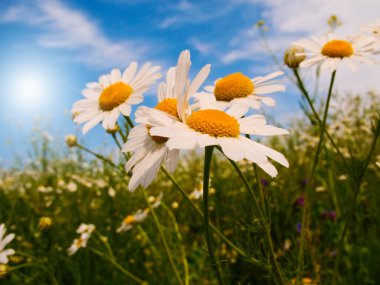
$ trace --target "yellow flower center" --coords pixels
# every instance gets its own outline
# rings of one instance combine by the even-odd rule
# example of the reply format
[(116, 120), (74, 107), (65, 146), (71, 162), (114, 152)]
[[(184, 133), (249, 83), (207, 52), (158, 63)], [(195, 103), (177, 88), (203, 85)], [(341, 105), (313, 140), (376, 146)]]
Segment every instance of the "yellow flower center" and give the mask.
[[(154, 108), (167, 113), (175, 117), (180, 118), (178, 117), (177, 108), (177, 99), (171, 98), (167, 98), (157, 104)], [(151, 138), (158, 144), (165, 143), (168, 141), (168, 138), (163, 137), (159, 136), (152, 136), (151, 134)], [(151, 127), (148, 127), (148, 132), (150, 128)]]
[(327, 42), (323, 47), (321, 53), (326, 56), (333, 58), (342, 58), (351, 56), (354, 52), (352, 45), (350, 42), (342, 40), (334, 40)]
[(101, 94), (99, 98), (99, 106), (101, 110), (105, 111), (109, 111), (117, 107), (123, 103), (129, 98), (133, 91), (133, 89), (128, 85), (122, 82), (117, 82), (105, 88)]
[(187, 120), (187, 125), (196, 131), (201, 133), (208, 134), (215, 137), (236, 137), (240, 134), (240, 130), (239, 125), (236, 119), (229, 115), (224, 112), (217, 110), (201, 110), (192, 113), (190, 117)]
[(246, 97), (252, 93), (254, 89), (254, 85), (250, 79), (246, 76), (239, 72), (237, 73), (231, 74), (217, 81), (214, 92), (215, 97), (219, 101), (226, 101), (228, 102), (236, 98), (242, 98)]
[(128, 215), (123, 221), (123, 223), (127, 225), (132, 224), (135, 222), (135, 217), (132, 215)]

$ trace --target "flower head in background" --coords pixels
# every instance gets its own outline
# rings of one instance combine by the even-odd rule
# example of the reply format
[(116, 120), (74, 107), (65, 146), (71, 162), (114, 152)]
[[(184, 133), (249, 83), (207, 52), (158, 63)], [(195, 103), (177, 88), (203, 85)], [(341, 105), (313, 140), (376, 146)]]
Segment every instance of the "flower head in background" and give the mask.
[(38, 226), (41, 230), (45, 230), (51, 228), (53, 225), (53, 220), (49, 217), (44, 217), (46, 216), (42, 217), (39, 220)]
[[(288, 167), (288, 162), (282, 154), (274, 150), (247, 138), (244, 134), (268, 136), (288, 134), (287, 130), (268, 125), (264, 117), (260, 115), (254, 115), (243, 117), (245, 114), (241, 108), (231, 108), (226, 112), (219, 109), (215, 98), (212, 94), (203, 93), (200, 97), (200, 109), (191, 113), (186, 115), (186, 120), (180, 122), (172, 119), (172, 125), (168, 127), (156, 126), (151, 128), (151, 134), (169, 138), (167, 145), (170, 149), (174, 149), (191, 150), (197, 148), (204, 148), (207, 146), (220, 146), (224, 154), (230, 159), (234, 161), (239, 161), (245, 159), (255, 163), (267, 173), (273, 177), (277, 175), (277, 170), (268, 159), (268, 157), (287, 167)], [(159, 116), (155, 118), (158, 121), (164, 119)]]
[(71, 135), (67, 135), (65, 138), (65, 139), (67, 146), (71, 148), (77, 145), (77, 139), (75, 135), (69, 134)]
[(380, 19), (376, 19), (376, 20), (369, 24), (364, 27), (364, 31), (368, 33), (372, 36), (373, 36), (375, 41), (374, 48), (374, 52), (375, 54), (379, 54), (380, 52)]
[(303, 53), (304, 51), (304, 49), (293, 44), (292, 46), (285, 51), (284, 56), (284, 64), (288, 66), (290, 68), (298, 68), (301, 63), (305, 58), (305, 56), (303, 55), (298, 55), (299, 53)]
[(14, 239), (15, 235), (13, 233), (6, 235), (5, 236), (6, 230), (5, 224), (1, 224), (0, 227), (0, 264), (7, 264), (9, 261), (8, 256), (15, 254), (15, 251), (12, 249), (5, 249), (6, 246)]
[(123, 232), (128, 231), (133, 228), (133, 227), (135, 224), (143, 222), (148, 216), (149, 210), (147, 209), (143, 209), (145, 210), (139, 209), (135, 214), (131, 215), (127, 215), (122, 222), (120, 226), (120, 227), (117, 228), (116, 232), (119, 233)]
[[(166, 78), (166, 82), (160, 84), (158, 91), (158, 103), (154, 108), (140, 107), (136, 112), (136, 122), (141, 123), (130, 131), (127, 142), (123, 147), (123, 152), (132, 152), (133, 154), (125, 166), (126, 171), (132, 171), (132, 175), (128, 186), (130, 191), (133, 191), (140, 185), (146, 189), (156, 176), (160, 167), (164, 163), (169, 172), (174, 172), (178, 162), (179, 150), (169, 150), (166, 144), (167, 139), (159, 136), (152, 136), (150, 132), (151, 125), (146, 122), (151, 118), (155, 124), (166, 126), (174, 120), (179, 122), (181, 119), (178, 115), (177, 107), (178, 105), (178, 99), (183, 93), (187, 93), (191, 94), (195, 93), (207, 77), (211, 68), (207, 64), (198, 74), (190, 85), (188, 75), (191, 63), (189, 51), (185, 50), (179, 55), (177, 66), (169, 69)], [(156, 114), (160, 114), (160, 120), (155, 120)]]
[(80, 236), (80, 237), (74, 240), (72, 244), (68, 249), (67, 251), (70, 256), (74, 254), (81, 248), (85, 248), (87, 245), (87, 243), (96, 227), (92, 224), (87, 224), (81, 223), (76, 232), (81, 235)]
[(123, 73), (118, 69), (113, 69), (111, 73), (99, 77), (99, 82), (88, 83), (82, 93), (85, 98), (75, 103), (72, 109), (72, 113), (75, 113), (74, 122), (78, 124), (86, 123), (83, 128), (83, 133), (87, 133), (92, 128), (102, 121), (103, 128), (107, 130), (116, 128), (116, 123), (120, 115), (129, 116), (131, 112), (131, 106), (143, 102), (143, 95), (160, 76), (157, 72), (160, 68), (159, 66), (153, 66), (149, 63), (145, 64), (139, 71), (137, 62), (133, 62), (129, 66)]
[[(205, 90), (211, 93), (215, 96), (218, 109), (239, 108), (245, 110), (241, 112), (247, 112), (249, 108), (258, 109), (260, 108), (262, 102), (269, 106), (275, 106), (275, 100), (270, 97), (261, 96), (263, 95), (272, 93), (285, 91), (285, 86), (281, 84), (277, 84), (275, 79), (283, 74), (282, 70), (267, 75), (253, 78), (250, 78), (240, 72), (231, 74), (228, 75), (215, 81), (213, 86), (206, 86)], [(195, 97), (197, 101), (203, 93), (199, 93)]]
[(306, 56), (305, 60), (301, 62), (300, 67), (309, 67), (314, 65), (321, 66), (321, 69), (326, 69), (333, 72), (343, 64), (348, 66), (353, 71), (357, 71), (357, 62), (369, 64), (373, 64), (373, 61), (369, 57), (373, 51), (373, 46), (374, 42), (373, 38), (362, 35), (357, 35), (343, 39), (335, 34), (329, 34), (323, 38), (318, 38), (302, 39), (296, 42), (296, 44), (306, 50), (297, 54), (300, 56)]

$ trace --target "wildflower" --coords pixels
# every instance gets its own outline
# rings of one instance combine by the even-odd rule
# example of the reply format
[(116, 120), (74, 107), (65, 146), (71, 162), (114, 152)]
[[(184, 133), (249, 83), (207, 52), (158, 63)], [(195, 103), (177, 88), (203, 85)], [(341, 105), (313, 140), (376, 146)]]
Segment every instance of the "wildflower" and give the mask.
[[(281, 92), (285, 91), (285, 86), (281, 84), (276, 84), (275, 78), (276, 78), (284, 74), (281, 70), (267, 75), (253, 78), (250, 78), (240, 72), (236, 73), (230, 74), (222, 78), (217, 79), (212, 86), (206, 86), (204, 89), (208, 92), (214, 94), (216, 101), (216, 107), (221, 110), (224, 110), (231, 107), (235, 108), (242, 109), (241, 113), (246, 113), (250, 108), (259, 109), (261, 105), (261, 102), (269, 106), (274, 106), (276, 101), (272, 98), (263, 96), (261, 95), (277, 92)], [(204, 93), (199, 93), (194, 96), (196, 100), (201, 101)]]
[(339, 181), (344, 181), (348, 179), (348, 176), (346, 175), (340, 175), (338, 178)]
[(179, 203), (175, 201), (175, 202), (172, 203), (171, 206), (173, 209), (178, 209), (179, 207)]
[(80, 248), (85, 248), (87, 245), (88, 240), (90, 236), (86, 235), (81, 235), (78, 239), (74, 239), (73, 243), (72, 244), (68, 249), (67, 251), (69, 256), (71, 256), (77, 252)]
[[(173, 121), (180, 121), (181, 119), (178, 115), (177, 109), (179, 96), (183, 93), (191, 95), (197, 91), (199, 87), (208, 76), (210, 69), (209, 65), (204, 66), (190, 85), (188, 81), (188, 75), (191, 63), (189, 51), (185, 50), (179, 55), (177, 66), (169, 69), (166, 78), (166, 82), (159, 85), (158, 92), (158, 103), (154, 108), (140, 107), (136, 113), (136, 122), (141, 123), (130, 131), (127, 142), (123, 147), (123, 152), (133, 152), (132, 156), (128, 161), (125, 167), (127, 171), (132, 171), (132, 175), (128, 187), (130, 191), (133, 191), (140, 185), (146, 189), (156, 176), (160, 167), (164, 163), (169, 172), (174, 172), (178, 162), (179, 156), (179, 150), (169, 150), (166, 144), (167, 138), (152, 135), (150, 131), (152, 125), (162, 124), (165, 126)], [(147, 122), (150, 117), (150, 112), (155, 118), (158, 113), (163, 120), (153, 120), (148, 124)]]
[(111, 197), (115, 197), (116, 193), (116, 190), (111, 187), (108, 189), (108, 195)]
[(288, 66), (290, 68), (298, 68), (300, 64), (305, 58), (305, 56), (303, 55), (298, 55), (298, 53), (303, 53), (304, 51), (304, 49), (296, 45), (293, 45), (285, 51), (284, 56), (284, 64)]
[(132, 62), (122, 75), (120, 69), (113, 69), (110, 74), (103, 75), (99, 77), (99, 82), (94, 82), (88, 83), (82, 93), (85, 98), (76, 102), (73, 107), (72, 112), (80, 113), (74, 118), (74, 122), (78, 124), (85, 123), (83, 130), (84, 134), (96, 125), (101, 122), (104, 129), (112, 129), (116, 128), (116, 123), (120, 115), (129, 116), (131, 112), (131, 105), (140, 104), (143, 100), (143, 95), (160, 76), (157, 72), (161, 67), (155, 66), (151, 67), (150, 63), (143, 65), (141, 69), (137, 72), (138, 63)]
[(338, 27), (342, 25), (342, 23), (336, 15), (331, 15), (328, 21), (329, 22), (327, 22), (333, 32), (337, 27)]
[(302, 39), (295, 43), (307, 51), (297, 54), (300, 56), (306, 56), (307, 58), (301, 62), (300, 67), (309, 67), (315, 65), (320, 65), (322, 69), (327, 69), (334, 72), (341, 64), (347, 65), (352, 71), (356, 71), (357, 69), (355, 62), (367, 63), (368, 64), (373, 64), (372, 60), (368, 58), (369, 54), (373, 51), (374, 40), (370, 37), (358, 35), (343, 39), (333, 34), (329, 34), (324, 38), (320, 38)]
[(305, 200), (303, 196), (299, 196), (301, 197), (298, 197), (294, 203), (295, 206), (304, 206)]
[(6, 276), (9, 272), (9, 266), (6, 264), (4, 264), (0, 263), (0, 279)]
[(95, 225), (91, 224), (87, 224), (81, 223), (76, 232), (80, 234), (84, 234), (91, 235), (92, 233), (95, 229), (96, 228)]
[(121, 225), (119, 228), (117, 228), (116, 232), (119, 233), (123, 232), (128, 231), (133, 228), (134, 225), (143, 221), (147, 218), (149, 211), (148, 209), (142, 210), (143, 209), (139, 209), (135, 214), (126, 216)]
[(286, 251), (288, 251), (290, 248), (292, 244), (292, 241), (290, 239), (286, 239), (284, 242), (283, 249)]
[(167, 145), (170, 149), (177, 149), (190, 150), (198, 147), (203, 148), (207, 146), (220, 146), (224, 154), (230, 159), (234, 161), (239, 161), (245, 159), (255, 163), (267, 173), (273, 177), (277, 175), (277, 169), (269, 162), (268, 157), (287, 167), (288, 167), (288, 162), (282, 154), (265, 146), (245, 137), (241, 133), (267, 136), (272, 135), (288, 134), (287, 130), (274, 127), (266, 124), (265, 117), (258, 115), (253, 115), (242, 118), (244, 114), (240, 108), (230, 108), (226, 113), (217, 108), (215, 97), (206, 94), (200, 104), (200, 110), (186, 113), (185, 108), (181, 108), (183, 111), (180, 116), (186, 118), (181, 122), (174, 120), (163, 114), (156, 114), (148, 119), (152, 121), (172, 120), (171, 126), (157, 126), (151, 128), (151, 134), (169, 138)]
[(14, 238), (16, 236), (12, 233), (5, 236), (6, 231), (5, 224), (1, 224), (0, 227), (0, 264), (7, 264), (9, 261), (8, 256), (15, 254), (15, 251), (12, 249), (5, 249), (5, 246), (11, 242)]
[(200, 187), (195, 188), (193, 192), (191, 192), (189, 196), (191, 200), (192, 199), (197, 200), (203, 197), (203, 182), (201, 182), (199, 186)]
[(67, 135), (65, 139), (67, 146), (71, 148), (72, 147), (76, 146), (77, 144), (77, 139), (75, 135), (69, 134), (71, 135)]
[[(299, 284), (304, 285), (317, 285), (316, 281), (315, 283), (311, 278), (304, 277), (306, 278), (302, 278), (301, 283)], [(292, 282), (288, 285), (297, 284), (298, 284), (297, 280), (294, 278), (290, 281)]]
[(315, 191), (318, 192), (325, 192), (326, 190), (327, 189), (323, 186), (320, 186), (316, 187)]
[(76, 192), (78, 188), (76, 183), (75, 183), (72, 181), (70, 181), (67, 185), (67, 187), (66, 185), (68, 191), (71, 192)]
[(49, 217), (41, 217), (39, 221), (39, 224), (38, 225), (41, 230), (44, 230), (49, 228), (52, 227), (53, 223), (52, 219)]

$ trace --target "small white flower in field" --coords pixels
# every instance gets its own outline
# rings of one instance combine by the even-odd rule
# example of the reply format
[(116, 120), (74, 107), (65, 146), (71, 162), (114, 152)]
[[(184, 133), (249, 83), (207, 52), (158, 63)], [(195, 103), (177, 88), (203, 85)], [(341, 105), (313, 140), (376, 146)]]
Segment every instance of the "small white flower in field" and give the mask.
[(189, 197), (192, 199), (197, 200), (202, 198), (203, 196), (203, 182), (200, 183), (198, 188), (194, 189), (194, 191), (190, 193)]
[(323, 186), (320, 186), (316, 187), (315, 191), (318, 192), (325, 192), (326, 190), (327, 189)]
[(159, 66), (153, 66), (149, 63), (143, 65), (141, 69), (137, 72), (138, 63), (132, 62), (122, 75), (120, 69), (113, 69), (111, 73), (99, 77), (99, 82), (94, 82), (88, 83), (82, 93), (85, 99), (80, 100), (73, 105), (72, 112), (77, 114), (74, 118), (74, 122), (78, 124), (85, 123), (83, 130), (84, 134), (99, 123), (102, 122), (103, 128), (107, 130), (116, 128), (116, 123), (120, 115), (129, 116), (131, 112), (131, 106), (143, 102), (143, 95), (160, 76), (157, 72), (160, 68)]
[(300, 64), (305, 58), (305, 56), (304, 55), (300, 56), (297, 54), (304, 52), (304, 49), (298, 46), (293, 44), (292, 46), (285, 51), (284, 56), (284, 64), (288, 66), (290, 68), (298, 68)]
[(163, 195), (162, 191), (157, 197), (150, 196), (149, 199), (150, 204), (151, 202), (151, 207), (154, 208), (156, 208), (161, 204), (163, 196)]
[(15, 254), (15, 251), (12, 249), (5, 249), (6, 246), (14, 239), (15, 235), (15, 234), (12, 233), (5, 236), (6, 230), (5, 224), (1, 224), (0, 227), (0, 264), (7, 264), (9, 261), (8, 256)]
[(148, 215), (149, 211), (148, 209), (143, 209), (145, 210), (139, 209), (135, 214), (126, 216), (121, 225), (116, 231), (118, 233), (124, 232), (129, 230), (132, 229), (135, 224), (140, 223), (146, 219)]
[(75, 135), (69, 134), (71, 135), (67, 135), (65, 138), (65, 139), (67, 146), (71, 148), (72, 147), (76, 146), (77, 144), (77, 139)]
[(285, 251), (289, 250), (292, 244), (292, 243), (291, 239), (286, 239), (284, 242), (283, 248)]
[(346, 175), (340, 175), (338, 178), (339, 181), (343, 181), (347, 180), (348, 176)]
[(67, 185), (66, 187), (69, 192), (76, 192), (78, 188), (77, 184), (72, 181), (70, 181)]
[(84, 234), (91, 235), (92, 233), (95, 229), (96, 228), (95, 225), (91, 224), (87, 224), (81, 223), (76, 232), (80, 234)]
[(123, 147), (123, 152), (133, 152), (132, 156), (128, 161), (125, 167), (127, 171), (132, 171), (132, 175), (128, 187), (130, 191), (134, 191), (140, 184), (143, 188), (147, 188), (157, 175), (159, 169), (164, 162), (168, 172), (174, 172), (178, 162), (179, 156), (179, 150), (169, 150), (166, 145), (167, 138), (151, 135), (150, 130), (152, 125), (147, 123), (156, 114), (160, 114), (163, 119), (157, 120), (153, 120), (153, 125), (159, 125), (166, 126), (174, 120), (179, 121), (181, 120), (178, 107), (189, 108), (184, 104), (179, 104), (178, 99), (184, 93), (190, 96), (195, 93), (207, 77), (210, 71), (210, 64), (203, 67), (194, 80), (190, 83), (188, 77), (189, 70), (191, 64), (189, 51), (185, 50), (179, 55), (177, 66), (169, 69), (166, 76), (166, 81), (160, 84), (158, 90), (158, 99), (159, 103), (153, 108), (141, 107), (136, 111), (136, 122), (140, 124), (132, 129), (128, 137), (128, 141)]
[(85, 248), (87, 245), (88, 240), (90, 236), (83, 234), (85, 235), (81, 235), (78, 239), (74, 239), (73, 243), (72, 244), (68, 249), (67, 251), (69, 256), (71, 256), (77, 252), (80, 248)]
[[(285, 91), (285, 86), (281, 84), (277, 84), (275, 78), (276, 78), (284, 74), (281, 70), (267, 75), (251, 78), (239, 72), (228, 75), (215, 81), (213, 86), (207, 86), (203, 89), (215, 95), (216, 101), (216, 105), (218, 109), (224, 110), (231, 107), (236, 108), (242, 108), (245, 113), (251, 108), (254, 109), (259, 109), (261, 105), (261, 102), (269, 106), (274, 106), (276, 101), (272, 98), (263, 96), (261, 95), (277, 92), (281, 92)], [(203, 93), (199, 93), (194, 96), (198, 102)]]
[(178, 209), (179, 207), (179, 203), (175, 201), (171, 204), (171, 207), (174, 209)]
[(369, 57), (373, 51), (374, 47), (374, 38), (361, 35), (355, 35), (351, 37), (342, 38), (334, 34), (329, 34), (322, 38), (318, 38), (302, 39), (296, 42), (297, 45), (305, 49), (305, 52), (300, 52), (298, 56), (306, 56), (305, 60), (301, 62), (300, 67), (309, 67), (315, 65), (321, 66), (321, 69), (326, 69), (333, 72), (343, 64), (347, 65), (352, 71), (356, 71), (357, 67), (356, 62), (369, 64), (373, 64), (373, 62)]
[(282, 154), (274, 150), (247, 138), (244, 134), (268, 136), (288, 134), (287, 130), (268, 125), (264, 117), (259, 115), (254, 115), (243, 117), (246, 114), (242, 108), (230, 108), (226, 113), (217, 108), (215, 97), (210, 94), (204, 93), (200, 102), (200, 110), (194, 111), (190, 114), (185, 114), (185, 119), (182, 123), (176, 120), (172, 120), (171, 126), (158, 126), (154, 121), (166, 120), (171, 119), (167, 116), (158, 114), (147, 123), (157, 126), (152, 127), (150, 131), (152, 135), (160, 136), (169, 138), (166, 144), (171, 149), (176, 149), (191, 150), (197, 148), (204, 148), (207, 146), (220, 146), (224, 154), (230, 159), (234, 161), (239, 161), (247, 159), (255, 163), (267, 173), (273, 177), (277, 175), (277, 170), (268, 159), (268, 157), (278, 162), (288, 168), (288, 162)]
[(38, 186), (37, 191), (43, 193), (49, 193), (53, 191), (54, 190), (50, 187), (46, 187), (42, 185), (40, 186)]
[(116, 195), (116, 190), (114, 188), (110, 187), (108, 190), (108, 195), (111, 197), (115, 197)]

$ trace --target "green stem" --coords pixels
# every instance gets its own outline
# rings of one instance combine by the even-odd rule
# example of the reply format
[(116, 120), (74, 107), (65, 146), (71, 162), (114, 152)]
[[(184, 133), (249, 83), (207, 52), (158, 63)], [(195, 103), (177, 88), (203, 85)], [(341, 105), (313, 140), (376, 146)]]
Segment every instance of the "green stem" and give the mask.
[[(317, 147), (308, 181), (308, 187), (305, 192), (305, 203), (303, 209), (302, 218), (301, 233), (301, 237), (298, 257), (297, 276), (297, 280), (300, 281), (304, 270), (304, 247), (306, 236), (308, 232), (308, 221), (309, 209), (311, 205), (311, 201), (310, 197), (315, 171), (319, 160), (319, 156), (322, 149), (324, 135), (326, 132), (326, 124), (330, 102), (336, 74), (336, 70), (332, 74), (329, 88), (322, 121), (320, 125), (320, 134), (319, 141)], [(295, 74), (299, 74), (296, 71)]]
[(204, 208), (203, 206), (204, 218), (204, 228), (207, 247), (211, 263), (211, 266), (215, 273), (219, 284), (223, 285), (224, 283), (214, 252), (209, 227), (209, 218), (208, 201), (209, 179), (211, 164), (212, 157), (214, 146), (207, 146), (205, 149), (204, 176), (203, 174), (203, 202)]
[[(262, 263), (258, 260), (254, 258), (248, 257), (246, 253), (238, 247), (224, 235), (220, 232), (218, 228), (216, 227), (211, 223), (210, 222), (210, 226), (213, 231), (225, 242), (232, 248), (237, 251), (240, 255), (247, 259), (250, 262), (258, 266), (263, 267)], [(189, 203), (191, 205), (198, 215), (204, 218), (203, 212), (201, 210), (191, 199), (188, 195), (176, 181), (172, 174), (170, 174), (162, 165), (161, 170), (165, 175), (166, 175), (176, 188)]]
[[(300, 90), (307, 101), (312, 111), (315, 118), (320, 126), (321, 128), (322, 122), (322, 121), (318, 113), (315, 108), (313, 103), (307, 91), (299, 74), (297, 69), (293, 69), (295, 75), (297, 79), (298, 84), (297, 85)], [(327, 129), (324, 129), (326, 135), (332, 145), (340, 157), (346, 169), (349, 169), (349, 167), (344, 156), (341, 152), (339, 148), (329, 133)]]
[(232, 165), (239, 175), (245, 186), (251, 195), (252, 197), (259, 214), (261, 222), (262, 225), (265, 230), (266, 238), (267, 242), (270, 252), (270, 258), (272, 265), (275, 269), (276, 275), (278, 279), (279, 283), (284, 285), (285, 283), (281, 269), (277, 261), (277, 259), (275, 253), (271, 235), (271, 230), (270, 226), (264, 216), (256, 196), (253, 189), (252, 188), (247, 179), (238, 166), (233, 160), (228, 159)]
[(93, 248), (89, 247), (90, 250), (99, 256), (111, 262), (113, 266), (126, 276), (128, 277), (137, 283), (141, 284), (145, 282), (139, 278), (131, 273), (119, 264), (117, 263), (115, 259), (104, 255), (103, 253)]
[(169, 248), (164, 234), (160, 223), (150, 202), (146, 193), (145, 189), (142, 189), (143, 194), (146, 201), (148, 205), (149, 209), (152, 214), (155, 223), (158, 229), (164, 248), (166, 254), (169, 260), (169, 262), (175, 274), (177, 280), (179, 284), (183, 285), (183, 282), (175, 265), (174, 260), (172, 256)]
[(189, 271), (186, 253), (183, 244), (184, 244), (183, 241), (182, 236), (180, 232), (178, 224), (175, 217), (173, 213), (168, 206), (163, 203), (161, 203), (162, 206), (167, 212), (171, 218), (173, 223), (175, 232), (176, 232), (177, 238), (179, 241), (180, 246), (180, 250), (182, 255), (183, 262), (185, 275), (185, 284), (188, 285), (189, 285)]
[(112, 166), (120, 172), (123, 172), (115, 163), (103, 156), (94, 152), (91, 150), (79, 144), (75, 145), (82, 150), (92, 155), (106, 163)]
[(346, 212), (346, 217), (344, 226), (341, 237), (340, 236), (339, 244), (335, 261), (334, 265), (333, 278), (333, 283), (331, 284), (336, 284), (336, 279), (338, 275), (338, 268), (343, 247), (344, 240), (346, 236), (349, 227), (352, 222), (353, 215), (355, 210), (356, 202), (358, 196), (360, 191), (362, 182), (364, 178), (364, 175), (367, 170), (369, 164), (376, 147), (377, 141), (380, 135), (380, 117), (379, 115), (374, 135), (374, 137), (371, 146), (370, 150), (367, 156), (362, 169), (359, 174), (358, 178), (355, 185), (354, 195), (352, 200), (351, 205), (347, 213)]

